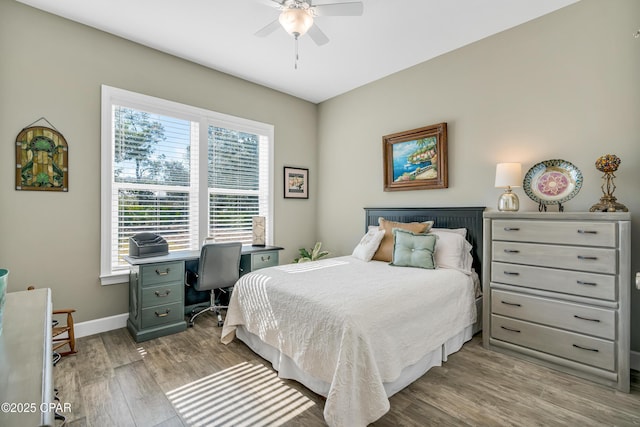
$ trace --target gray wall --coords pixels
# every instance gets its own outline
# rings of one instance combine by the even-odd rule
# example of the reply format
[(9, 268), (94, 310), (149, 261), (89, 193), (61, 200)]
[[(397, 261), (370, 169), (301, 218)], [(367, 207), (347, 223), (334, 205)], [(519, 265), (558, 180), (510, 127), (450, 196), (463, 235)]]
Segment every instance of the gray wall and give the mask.
[[(99, 284), (100, 228), (100, 93), (102, 84), (108, 85), (275, 125), (275, 243), (286, 248), (281, 254), (282, 262), (290, 262), (297, 253), (297, 248), (314, 244), (317, 197), (316, 156), (317, 106), (301, 100), (194, 64), (29, 7), (11, 0), (0, 0), (0, 167), (0, 266), (10, 269), (9, 291), (24, 290), (30, 284), (40, 287), (52, 287), (54, 306), (77, 308), (76, 321), (85, 321), (128, 312), (127, 284), (104, 286)], [(44, 115), (65, 137), (69, 145), (69, 193), (14, 191), (15, 139), (21, 129)], [(283, 200), (283, 165), (310, 168), (311, 200)]]
[[(523, 172), (542, 160), (558, 158), (570, 161), (583, 172), (584, 184), (579, 194), (565, 206), (567, 211), (585, 211), (601, 197), (601, 173), (594, 168), (595, 158), (607, 153), (617, 154), (623, 160), (616, 179), (616, 197), (632, 211), (632, 272), (640, 271), (640, 199), (638, 191), (640, 183), (640, 40), (631, 36), (640, 26), (640, 2), (636, 0), (583, 0), (559, 11), (467, 46), (322, 103), (319, 109), (319, 172), (318, 237), (334, 255), (349, 254), (363, 233), (364, 207), (398, 206), (483, 206), (495, 210), (500, 190), (493, 187), (495, 163), (507, 161), (523, 162)], [(393, 192), (383, 192), (382, 136), (441, 122), (448, 122), (449, 189)], [(632, 290), (632, 348), (640, 352), (640, 290)], [(538, 208), (521, 189), (515, 189), (521, 201), (521, 210), (532, 211)]]

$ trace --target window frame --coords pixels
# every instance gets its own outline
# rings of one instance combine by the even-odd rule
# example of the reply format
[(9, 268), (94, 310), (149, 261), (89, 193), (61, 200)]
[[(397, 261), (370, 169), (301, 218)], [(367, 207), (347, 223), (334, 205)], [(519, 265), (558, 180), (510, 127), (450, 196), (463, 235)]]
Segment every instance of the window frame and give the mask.
[(274, 184), (274, 125), (263, 123), (159, 98), (109, 86), (102, 84), (101, 99), (101, 219), (100, 279), (102, 285), (107, 285), (128, 282), (129, 268), (113, 270), (111, 262), (112, 227), (114, 201), (112, 195), (114, 184), (113, 104), (117, 105), (190, 121), (198, 123), (198, 181), (197, 185), (198, 199), (198, 211), (197, 218), (198, 242), (202, 242), (207, 236), (209, 228), (209, 192), (207, 176), (208, 170), (207, 160), (208, 138), (208, 127), (213, 126), (230, 129), (241, 132), (256, 134), (267, 139), (267, 164), (269, 169), (267, 175), (268, 203), (266, 225), (266, 244), (273, 244)]

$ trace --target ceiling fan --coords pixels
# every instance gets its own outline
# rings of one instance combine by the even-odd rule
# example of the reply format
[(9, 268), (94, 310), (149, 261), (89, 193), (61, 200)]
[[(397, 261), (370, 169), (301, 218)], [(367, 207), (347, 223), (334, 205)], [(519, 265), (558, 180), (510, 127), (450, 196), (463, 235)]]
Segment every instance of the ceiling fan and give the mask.
[(311, 39), (319, 46), (323, 45), (329, 42), (329, 38), (314, 24), (314, 17), (323, 16), (360, 16), (363, 12), (363, 3), (360, 1), (340, 3), (333, 3), (317, 5), (312, 4), (312, 0), (258, 0), (262, 3), (281, 10), (280, 16), (254, 34), (259, 37), (265, 37), (274, 32), (281, 26), (296, 39), (308, 32)]

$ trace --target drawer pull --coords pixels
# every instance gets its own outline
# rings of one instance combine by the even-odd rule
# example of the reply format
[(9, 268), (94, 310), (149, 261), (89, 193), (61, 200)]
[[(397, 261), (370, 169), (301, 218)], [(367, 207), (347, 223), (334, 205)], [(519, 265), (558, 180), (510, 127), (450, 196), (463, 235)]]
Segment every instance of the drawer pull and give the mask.
[(580, 234), (597, 234), (598, 232), (594, 230), (587, 230), (579, 229), (576, 231)]
[(505, 271), (503, 272), (505, 275), (512, 276), (519, 276), (520, 273), (519, 272), (515, 272)]
[(520, 229), (521, 228), (513, 227), (504, 227), (504, 231), (519, 231)]
[(517, 253), (521, 252), (519, 250), (509, 249), (504, 249), (504, 252), (507, 253)]
[(600, 350), (591, 348), (583, 347), (581, 346), (576, 344), (572, 344), (573, 346), (574, 347), (582, 350), (596, 352), (600, 352), (598, 351)]
[(594, 322), (598, 322), (599, 324), (600, 320), (599, 319), (595, 319), (582, 317), (578, 315), (574, 315), (574, 319), (575, 318), (582, 320)]
[(266, 256), (261, 256), (261, 260), (264, 262), (268, 261), (272, 258), (271, 257), (269, 254), (268, 256), (264, 257)]
[(578, 255), (577, 258), (581, 260), (597, 260), (598, 258), (599, 257), (591, 256), (586, 256)]
[(522, 332), (520, 330), (509, 328), (510, 327), (501, 326), (501, 328), (506, 330), (509, 331), (518, 333)]
[(157, 317), (167, 317), (171, 310), (170, 309), (166, 309), (164, 313), (160, 313), (156, 311), (154, 312)]
[(597, 286), (597, 283), (591, 282), (587, 282), (579, 280), (577, 280), (577, 284), (582, 285), (593, 286)]
[(521, 307), (521, 304), (517, 303), (512, 303), (504, 301), (501, 301), (502, 304), (513, 306)]
[(155, 291), (155, 295), (158, 297), (167, 297), (170, 293), (171, 291), (166, 289), (164, 293), (160, 293), (160, 291)]
[(157, 269), (155, 271), (157, 275), (162, 276), (168, 275), (170, 271), (170, 268), (168, 268), (164, 271), (161, 271)]

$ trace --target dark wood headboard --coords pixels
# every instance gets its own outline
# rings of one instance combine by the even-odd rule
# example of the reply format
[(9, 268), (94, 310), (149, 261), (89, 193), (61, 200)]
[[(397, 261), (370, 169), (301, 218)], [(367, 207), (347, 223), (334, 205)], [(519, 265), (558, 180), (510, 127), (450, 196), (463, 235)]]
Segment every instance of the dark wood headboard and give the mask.
[(404, 222), (415, 222), (434, 221), (434, 228), (467, 228), (467, 239), (472, 245), (473, 267), (479, 276), (482, 277), (481, 270), (483, 253), (483, 213), (486, 207), (444, 207), (442, 208), (365, 208), (366, 215), (365, 228), (365, 233), (369, 225), (376, 225), (377, 227), (379, 216), (391, 221)]

